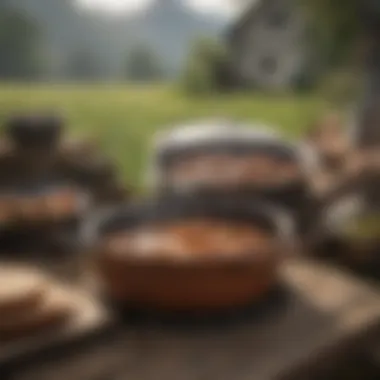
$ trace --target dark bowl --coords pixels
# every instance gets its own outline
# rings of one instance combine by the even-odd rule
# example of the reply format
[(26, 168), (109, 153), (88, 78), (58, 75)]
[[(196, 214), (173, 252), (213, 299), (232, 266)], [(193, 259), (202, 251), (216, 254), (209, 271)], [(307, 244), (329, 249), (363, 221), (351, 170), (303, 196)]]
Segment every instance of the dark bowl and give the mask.
[(194, 312), (219, 310), (242, 306), (262, 298), (274, 288), (278, 281), (277, 270), (282, 258), (291, 248), (291, 240), (288, 219), (271, 207), (262, 204), (258, 205), (237, 201), (177, 196), (144, 201), (127, 206), (123, 209), (115, 210), (103, 216), (91, 227), (92, 245), (100, 247), (103, 238), (122, 231), (130, 231), (137, 227), (152, 223), (169, 223), (196, 217), (205, 217), (247, 223), (271, 233), (275, 242), (273, 252), (263, 257), (254, 252), (227, 259), (214, 254), (210, 259), (191, 259), (184, 261), (173, 259), (154, 258), (141, 260), (134, 257), (111, 258), (100, 248), (96, 260), (96, 268), (105, 292), (113, 301), (122, 304), (160, 309), (168, 311), (179, 311)]

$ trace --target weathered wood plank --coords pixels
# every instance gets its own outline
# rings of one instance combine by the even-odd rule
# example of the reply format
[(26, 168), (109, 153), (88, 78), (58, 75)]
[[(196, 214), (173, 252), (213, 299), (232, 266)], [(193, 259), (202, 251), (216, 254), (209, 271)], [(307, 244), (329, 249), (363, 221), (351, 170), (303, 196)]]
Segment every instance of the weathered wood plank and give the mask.
[(66, 294), (70, 297), (75, 308), (73, 315), (70, 321), (59, 329), (49, 329), (38, 334), (34, 334), (26, 338), (2, 342), (0, 340), (0, 369), (8, 366), (13, 362), (19, 362), (35, 356), (44, 351), (58, 347), (62, 347), (71, 342), (76, 342), (95, 335), (105, 329), (112, 326), (113, 320), (107, 310), (88, 292), (66, 284), (61, 284), (57, 283), (56, 286), (60, 288), (61, 293)]
[(51, 362), (23, 374), (21, 370), (14, 379), (23, 380), (58, 380), (70, 378), (85, 380), (129, 379), (150, 380), (161, 378), (168, 380), (222, 379), (231, 380), (277, 380), (300, 379), (313, 369), (328, 367), (330, 361), (339, 362), (371, 343), (378, 341), (373, 339), (380, 330), (380, 298), (377, 291), (354, 278), (328, 266), (301, 259), (288, 261), (281, 273), (288, 294), (283, 303), (262, 313), (257, 318), (241, 320), (238, 324), (219, 325), (205, 329), (194, 326), (190, 329), (150, 324), (127, 324), (121, 328), (118, 336), (109, 338), (107, 342), (61, 358), (59, 362)]

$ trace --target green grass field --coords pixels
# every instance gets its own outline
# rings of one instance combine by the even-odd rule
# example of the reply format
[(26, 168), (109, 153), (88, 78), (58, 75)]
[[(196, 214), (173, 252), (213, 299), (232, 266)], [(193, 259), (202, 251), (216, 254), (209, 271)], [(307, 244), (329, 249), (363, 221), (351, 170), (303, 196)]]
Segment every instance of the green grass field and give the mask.
[(161, 86), (152, 87), (76, 85), (54, 86), (1, 85), (0, 90), (0, 120), (3, 122), (7, 116), (19, 110), (48, 110), (53, 109), (61, 111), (67, 119), (68, 125), (73, 134), (93, 136), (97, 139), (106, 153), (118, 162), (124, 179), (128, 182), (136, 185), (140, 183), (142, 170), (151, 138), (158, 129), (170, 127), (174, 123), (198, 118), (219, 116), (232, 117), (243, 120), (267, 122), (276, 125), (292, 138), (299, 135), (318, 114), (325, 109), (326, 105), (320, 98), (309, 96), (282, 96), (272, 97), (252, 94), (232, 95), (224, 95), (209, 97), (187, 97), (172, 88)]

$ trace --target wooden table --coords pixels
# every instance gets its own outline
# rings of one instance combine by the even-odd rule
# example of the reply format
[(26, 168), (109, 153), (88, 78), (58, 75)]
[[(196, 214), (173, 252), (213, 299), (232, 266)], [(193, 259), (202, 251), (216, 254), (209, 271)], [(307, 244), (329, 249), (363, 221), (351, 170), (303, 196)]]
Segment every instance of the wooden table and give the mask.
[[(332, 374), (343, 365), (348, 367), (353, 379), (365, 380), (363, 368), (359, 367), (360, 375), (354, 375), (355, 368), (351, 366), (356, 361), (370, 367), (376, 367), (376, 347), (380, 345), (380, 295), (375, 289), (329, 266), (303, 259), (294, 259), (286, 263), (282, 271), (285, 294), (281, 302), (277, 299), (275, 304), (265, 305), (259, 313), (232, 323), (209, 326), (175, 327), (152, 323), (144, 324), (122, 323), (115, 334), (111, 334), (103, 341), (42, 362), (37, 365), (21, 366), (9, 374), (9, 379), (18, 380), (158, 380), (293, 380), (335, 379)], [(350, 378), (347, 374), (342, 378), (346, 380)]]

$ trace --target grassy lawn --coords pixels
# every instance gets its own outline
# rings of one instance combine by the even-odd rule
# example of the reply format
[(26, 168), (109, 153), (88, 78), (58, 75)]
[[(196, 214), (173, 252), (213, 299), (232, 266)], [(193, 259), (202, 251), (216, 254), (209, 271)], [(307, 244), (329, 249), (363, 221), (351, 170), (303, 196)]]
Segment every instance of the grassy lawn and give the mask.
[(106, 153), (116, 160), (126, 181), (135, 184), (139, 183), (150, 139), (158, 129), (169, 127), (174, 123), (196, 118), (220, 116), (237, 118), (242, 120), (267, 122), (276, 125), (291, 137), (297, 136), (327, 106), (320, 98), (309, 96), (282, 96), (272, 97), (250, 94), (217, 96), (205, 98), (187, 97), (171, 88), (162, 86), (150, 87), (114, 86), (68, 86), (53, 86), (1, 85), (0, 90), (0, 117), (1, 123), (9, 115), (18, 110), (42, 110), (57, 109), (65, 115), (69, 128), (73, 133), (92, 136), (97, 139)]

